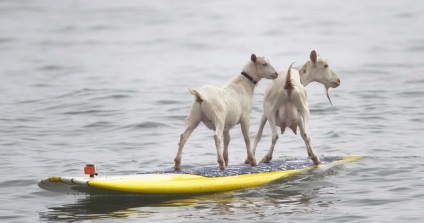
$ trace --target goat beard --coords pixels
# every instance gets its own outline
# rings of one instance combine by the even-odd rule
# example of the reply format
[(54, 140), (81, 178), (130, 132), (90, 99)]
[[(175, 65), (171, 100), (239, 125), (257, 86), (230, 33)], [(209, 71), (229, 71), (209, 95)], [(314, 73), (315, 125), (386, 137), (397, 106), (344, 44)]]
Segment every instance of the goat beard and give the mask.
[(329, 87), (325, 86), (325, 92), (328, 99), (331, 105), (332, 105), (331, 99), (330, 99), (328, 91)]

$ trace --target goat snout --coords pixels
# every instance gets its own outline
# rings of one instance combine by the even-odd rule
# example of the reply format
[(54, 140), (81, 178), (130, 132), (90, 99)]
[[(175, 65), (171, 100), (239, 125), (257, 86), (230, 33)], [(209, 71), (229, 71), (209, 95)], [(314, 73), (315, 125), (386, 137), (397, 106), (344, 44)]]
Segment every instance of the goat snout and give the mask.
[(273, 72), (272, 78), (275, 79), (278, 77), (278, 73), (276, 71), (274, 74)]
[(333, 83), (334, 87), (338, 87), (341, 83), (340, 79), (338, 77), (337, 80), (333, 81)]

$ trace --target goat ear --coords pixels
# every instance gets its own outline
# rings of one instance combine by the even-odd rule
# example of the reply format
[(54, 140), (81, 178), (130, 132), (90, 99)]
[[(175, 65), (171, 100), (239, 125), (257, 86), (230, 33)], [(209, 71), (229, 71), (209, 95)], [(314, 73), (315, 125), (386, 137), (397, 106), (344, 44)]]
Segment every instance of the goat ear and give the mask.
[(257, 58), (255, 54), (252, 54), (251, 56), (251, 60), (252, 62), (256, 62), (257, 60)]
[(314, 63), (316, 63), (317, 59), (317, 54), (315, 50), (312, 50), (310, 56), (311, 61)]

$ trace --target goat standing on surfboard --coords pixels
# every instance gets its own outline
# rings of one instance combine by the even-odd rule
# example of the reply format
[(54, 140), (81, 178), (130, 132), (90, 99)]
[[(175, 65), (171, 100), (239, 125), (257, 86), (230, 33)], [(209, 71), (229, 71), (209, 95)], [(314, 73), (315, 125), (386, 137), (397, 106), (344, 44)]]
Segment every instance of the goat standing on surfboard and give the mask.
[[(262, 78), (271, 79), (275, 79), (278, 75), (268, 58), (259, 56), (252, 54), (251, 59), (243, 68), (241, 74), (234, 77), (222, 88), (209, 85), (196, 89), (189, 88), (190, 93), (195, 97), (189, 114), (186, 120), (186, 126), (184, 131), (181, 135), (178, 145), (178, 152), (174, 160), (175, 163), (174, 170), (181, 170), (181, 157), (183, 148), (188, 138), (195, 128), (202, 122), (210, 129), (215, 131), (214, 137), (218, 161), (220, 169), (224, 170), (228, 163), (228, 147), (230, 140), (229, 130), (236, 125), (240, 124), (246, 146), (247, 154), (247, 160), (252, 166), (256, 165), (256, 160), (252, 151), (249, 134), (250, 118), (254, 90), (257, 84)], [(223, 134), (224, 138), (224, 152), (221, 151), (221, 138)]]
[[(310, 60), (305, 63), (299, 71), (291, 68), (292, 64), (288, 69), (284, 68), (278, 71), (278, 78), (271, 82), (265, 93), (263, 105), (264, 110), (260, 122), (260, 126), (254, 142), (253, 153), (255, 154), (258, 143), (261, 139), (263, 130), (267, 120), (272, 130), (272, 143), (267, 154), (261, 160), (262, 163), (268, 163), (271, 161), (274, 148), (278, 139), (277, 126), (281, 128), (281, 134), (283, 134), (286, 128), (291, 128), (294, 133), (297, 134), (297, 127), (299, 127), (301, 135), (306, 145), (308, 154), (316, 165), (320, 164), (320, 159), (316, 154), (310, 142), (309, 129), (309, 119), (310, 113), (307, 98), (307, 93), (304, 86), (315, 81), (324, 85), (327, 97), (331, 103), (328, 93), (328, 88), (337, 88), (340, 84), (340, 80), (334, 72), (329, 67), (328, 63), (325, 59), (318, 57), (316, 51), (312, 50), (310, 56)], [(246, 159), (246, 164), (250, 161)]]

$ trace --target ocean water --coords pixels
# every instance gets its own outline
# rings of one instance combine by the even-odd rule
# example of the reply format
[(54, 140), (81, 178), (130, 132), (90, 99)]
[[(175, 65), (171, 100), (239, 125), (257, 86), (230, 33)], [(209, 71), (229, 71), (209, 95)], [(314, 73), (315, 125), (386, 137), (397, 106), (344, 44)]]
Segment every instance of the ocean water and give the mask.
[[(207, 222), (229, 221), (258, 222), (421, 222), (424, 217), (422, 210), (424, 199), (423, 158), (424, 128), (424, 2), (416, 1), (337, 1), (333, 0), (313, 1), (222, 1), (166, 0), (144, 1), (127, 0), (117, 1), (95, 1), (0, 0), (0, 221), (5, 222)], [(252, 53), (268, 56), (275, 67), (287, 67), (294, 61), (298, 67), (308, 60), (311, 49), (326, 59), (342, 81), (340, 87), (330, 90), (333, 106), (326, 99), (322, 85), (314, 83), (307, 86), (311, 116), (310, 127), (312, 144), (319, 155), (365, 155), (365, 159), (323, 170), (315, 170), (264, 186), (223, 193), (177, 197), (97, 196), (59, 194), (42, 190), (37, 185), (38, 180), (53, 175), (79, 176), (86, 163), (95, 163), (100, 174), (112, 175), (172, 169), (178, 141), (193, 99), (186, 89), (209, 84), (220, 86), (239, 72)], [(188, 140), (183, 153), (182, 168), (217, 166), (212, 132), (201, 124)], [(287, 130), (277, 143), (273, 158), (306, 156), (306, 149), (300, 137)], [(255, 91), (250, 130), (252, 139), (257, 132), (264, 92), (271, 80), (261, 80)], [(241, 132), (238, 126), (231, 131), (230, 164), (243, 163), (246, 153)], [(270, 144), (270, 130), (267, 126), (257, 152), (257, 160), (265, 154)]]

